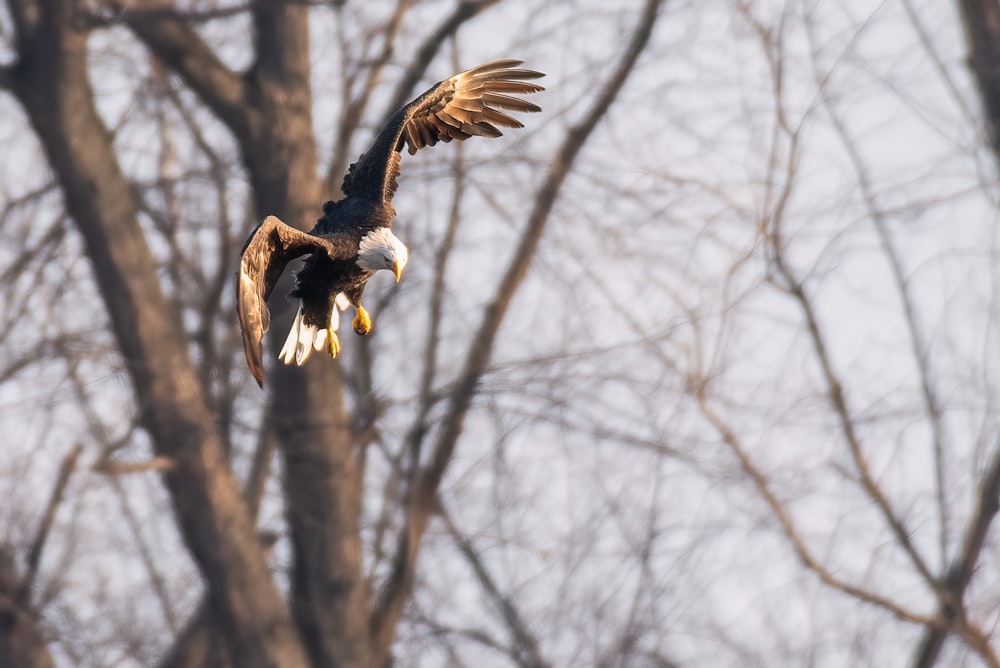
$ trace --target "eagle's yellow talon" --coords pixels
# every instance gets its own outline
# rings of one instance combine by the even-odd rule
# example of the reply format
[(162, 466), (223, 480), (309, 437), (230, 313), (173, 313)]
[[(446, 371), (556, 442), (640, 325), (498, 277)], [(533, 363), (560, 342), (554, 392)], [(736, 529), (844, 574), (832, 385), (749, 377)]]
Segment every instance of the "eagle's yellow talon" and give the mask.
[(328, 339), (328, 352), (332, 358), (336, 358), (340, 350), (340, 345), (339, 338), (336, 332), (329, 328), (327, 329)]
[(357, 314), (352, 323), (352, 327), (356, 334), (363, 336), (368, 334), (372, 328), (372, 321), (367, 311), (360, 305), (357, 308)]

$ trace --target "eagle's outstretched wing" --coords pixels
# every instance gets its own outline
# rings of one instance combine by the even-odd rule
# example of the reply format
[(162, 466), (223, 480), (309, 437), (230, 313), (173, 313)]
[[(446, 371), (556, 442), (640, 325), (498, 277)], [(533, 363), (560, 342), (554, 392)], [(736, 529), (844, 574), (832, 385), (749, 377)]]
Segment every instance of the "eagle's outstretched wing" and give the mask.
[(395, 191), (401, 151), (405, 143), (411, 155), (423, 147), (435, 145), (439, 141), (464, 140), (472, 136), (499, 137), (503, 133), (496, 127), (519, 128), (524, 124), (496, 108), (524, 112), (539, 112), (538, 106), (512, 95), (532, 93), (544, 90), (541, 86), (525, 81), (545, 76), (539, 72), (518, 68), (522, 60), (500, 60), (481, 65), (437, 83), (423, 94), (394, 113), (382, 128), (367, 151), (350, 168), (344, 178), (342, 189), (345, 195), (379, 201), (390, 201)]
[(333, 258), (340, 256), (349, 257), (357, 251), (350, 247), (340, 248), (334, 241), (306, 233), (285, 224), (275, 216), (268, 216), (251, 233), (242, 250), (237, 285), (237, 309), (241, 326), (244, 351), (248, 365), (259, 385), (263, 384), (262, 339), (270, 324), (270, 317), (266, 302), (288, 262), (305, 254), (321, 251), (326, 252)]

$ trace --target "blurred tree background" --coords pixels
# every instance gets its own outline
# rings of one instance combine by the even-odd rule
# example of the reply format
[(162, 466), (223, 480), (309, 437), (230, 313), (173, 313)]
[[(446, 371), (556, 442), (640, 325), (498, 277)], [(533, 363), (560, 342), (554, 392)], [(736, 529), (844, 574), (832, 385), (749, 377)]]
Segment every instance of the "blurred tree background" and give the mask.
[[(999, 665), (1000, 547), (993, 525), (1000, 502), (1000, 295), (997, 173), (1000, 119), (1000, 3), (988, 0), (867, 2), (590, 0), (215, 1), (5, 0), (0, 11), (0, 474), (0, 666), (350, 666)], [(367, 289), (376, 329), (368, 338), (345, 335), (342, 356), (293, 369), (274, 363), (291, 317), (285, 284), (275, 290), (266, 389), (261, 393), (245, 367), (232, 297), (238, 250), (255, 222), (269, 213), (307, 229), (388, 113), (438, 80), (482, 62), (508, 56), (547, 73), (538, 113), (500, 139), (442, 145), (403, 159), (396, 230), (412, 253), (402, 284), (377, 276)]]

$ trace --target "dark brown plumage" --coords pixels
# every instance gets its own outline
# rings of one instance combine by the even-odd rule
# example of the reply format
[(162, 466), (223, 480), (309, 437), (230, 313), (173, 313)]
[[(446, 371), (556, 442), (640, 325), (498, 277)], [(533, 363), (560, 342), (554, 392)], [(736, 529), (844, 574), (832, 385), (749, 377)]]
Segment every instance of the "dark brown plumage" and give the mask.
[(397, 187), (401, 151), (405, 145), (410, 154), (441, 141), (464, 140), (472, 136), (500, 137), (502, 128), (518, 128), (524, 125), (498, 109), (536, 113), (540, 107), (512, 95), (538, 92), (544, 88), (528, 81), (544, 75), (538, 72), (519, 68), (520, 60), (500, 60), (475, 67), (438, 83), (393, 114), (358, 161), (351, 165), (342, 182), (343, 199), (324, 204), (323, 214), (309, 234), (296, 229), (269, 215), (250, 235), (242, 251), (237, 288), (237, 305), (247, 362), (258, 384), (263, 384), (262, 338), (270, 323), (266, 301), (288, 262), (307, 253), (310, 257), (296, 276), (296, 285), (290, 296), (300, 298), (300, 308), (280, 357), (287, 363), (303, 364), (313, 349), (325, 348), (334, 358), (340, 349), (337, 333), (340, 312), (351, 305), (358, 311), (353, 326), (358, 334), (368, 334), (372, 321), (360, 302), (366, 282), (379, 269), (391, 269), (398, 280), (409, 255), (406, 248), (389, 230), (396, 213), (390, 203)]

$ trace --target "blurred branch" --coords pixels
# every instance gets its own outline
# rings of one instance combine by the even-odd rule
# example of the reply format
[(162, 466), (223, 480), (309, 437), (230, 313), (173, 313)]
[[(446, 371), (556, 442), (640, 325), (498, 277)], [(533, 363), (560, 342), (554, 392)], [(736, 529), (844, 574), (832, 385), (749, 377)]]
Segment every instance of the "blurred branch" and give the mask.
[(123, 488), (121, 481), (115, 478), (111, 478), (111, 486), (119, 502), (119, 507), (132, 535), (137, 552), (150, 579), (150, 585), (160, 605), (164, 620), (172, 635), (176, 635), (178, 631), (178, 624), (168, 586), (164, 578), (157, 568), (154, 555), (142, 531), (142, 527), (131, 506), (128, 496)]
[(372, 528), (373, 538), (371, 542), (372, 564), (370, 576), (370, 585), (374, 583), (375, 574), (385, 558), (387, 553), (386, 544), (401, 504), (404, 485), (403, 460), (407, 452), (403, 447), (394, 453), (388, 451), (388, 448), (383, 448), (386, 461), (389, 467), (389, 472), (383, 484), (379, 511)]
[[(935, 664), (949, 633), (957, 623), (960, 631), (966, 624), (963, 600), (967, 588), (974, 574), (991, 526), (1000, 508), (1000, 440), (998, 440), (990, 463), (980, 484), (973, 513), (967, 526), (961, 550), (954, 560), (942, 584), (944, 589), (941, 593), (942, 608), (939, 614), (947, 623), (946, 627), (928, 626), (918, 646), (912, 665), (916, 668), (929, 668)], [(985, 643), (974, 642), (970, 647), (992, 666), (1000, 665), (987, 637)]]
[(45, 195), (58, 191), (58, 184), (53, 177), (51, 178), (42, 185), (27, 191), (19, 196), (6, 199), (4, 205), (3, 209), (0, 213), (0, 222), (18, 208), (30, 203), (36, 203), (42, 200)]
[(806, 293), (803, 285), (786, 264), (781, 241), (776, 235), (772, 235), (772, 260), (774, 268), (783, 281), (782, 287), (795, 300), (805, 320), (809, 337), (827, 388), (828, 398), (839, 423), (841, 433), (847, 445), (860, 479), (861, 486), (879, 510), (895, 539), (925, 581), (932, 589), (937, 590), (938, 582), (911, 539), (911, 532), (897, 515), (888, 499), (871, 472), (856, 429), (855, 420), (849, 408), (841, 380), (834, 369), (825, 337), (820, 326), (812, 302)]
[[(67, 350), (72, 348), (74, 344), (80, 344), (86, 338), (81, 334), (68, 333), (54, 336), (53, 338), (41, 339), (33, 342), (30, 348), (24, 352), (16, 355), (8, 355), (7, 359), (3, 360), (3, 366), (0, 366), (0, 385), (14, 378), (21, 372), (35, 364), (41, 364), (57, 356), (64, 356)], [(0, 336), (0, 341), (4, 340), (5, 336)], [(8, 321), (13, 322), (13, 318)]]
[(495, 651), (507, 657), (511, 656), (511, 649), (501, 644), (489, 634), (478, 629), (458, 628), (442, 624), (431, 618), (426, 613), (418, 612), (413, 615), (415, 623), (425, 625), (439, 641), (444, 643), (449, 659), (448, 666), (462, 666), (471, 665), (462, 661), (456, 649), (453, 638), (468, 640)]
[[(659, 515), (662, 509), (657, 503), (651, 503), (646, 513), (642, 538), (638, 544), (630, 541), (629, 550), (638, 560), (639, 579), (635, 582), (627, 619), (620, 631), (617, 641), (610, 644), (599, 660), (595, 662), (595, 668), (610, 668), (643, 663), (637, 660), (642, 654), (641, 645), (643, 634), (649, 627), (649, 608), (643, 605), (643, 601), (656, 601), (663, 598), (664, 588), (657, 581), (653, 560), (657, 553), (656, 546), (657, 540), (664, 534), (659, 525)], [(620, 526), (623, 534), (628, 534), (638, 518), (634, 506), (621, 504), (616, 495), (608, 499), (608, 507)], [(661, 475), (656, 475), (649, 493), (652, 499), (658, 498), (665, 482)], [(680, 668), (661, 655), (642, 657), (649, 659), (654, 665), (672, 668)], [(658, 468), (664, 464), (665, 459), (660, 459), (654, 466)]]
[(916, 624), (932, 626), (940, 623), (939, 617), (923, 615), (910, 611), (889, 599), (851, 584), (839, 578), (822, 564), (810, 551), (782, 502), (775, 495), (765, 474), (757, 467), (737, 436), (711, 406), (708, 400), (706, 382), (695, 378), (690, 381), (691, 391), (702, 415), (706, 418), (739, 461), (742, 468), (750, 477), (759, 493), (779, 523), (783, 532), (803, 566), (817, 575), (824, 584), (859, 600), (886, 610), (899, 619)]
[(351, 139), (360, 123), (371, 96), (376, 87), (382, 71), (392, 55), (396, 39), (402, 26), (404, 15), (414, 4), (408, 0), (397, 0), (394, 12), (381, 32), (382, 40), (382, 50), (367, 64), (364, 84), (360, 93), (351, 100), (353, 76), (346, 77), (343, 102), (334, 145), (334, 157), (331, 163), (325, 180), (327, 193), (339, 193), (340, 179), (346, 171), (351, 148)]
[(269, 414), (264, 417), (258, 431), (258, 439), (251, 464), (251, 468), (244, 486), (244, 495), (253, 518), (257, 517), (267, 481), (271, 471), (271, 464), (277, 445), (277, 441)]
[(120, 6), (113, 2), (105, 2), (104, 13), (91, 15), (89, 19), (92, 26), (105, 26), (140, 21), (156, 21), (169, 20), (192, 24), (206, 23), (212, 20), (230, 18), (250, 11), (260, 0), (253, 1), (229, 6), (205, 8), (196, 10), (185, 10), (166, 5), (135, 8), (130, 2), (128, 6)]
[[(157, 668), (229, 668), (235, 665), (231, 654), (222, 639), (221, 631), (218, 621), (207, 600), (203, 599), (196, 608), (174, 639), (168, 651), (157, 663)], [(273, 546), (275, 536), (258, 533), (258, 542), (266, 556)]]
[[(266, 4), (271, 0), (251, 0), (228, 6), (203, 8), (195, 10), (187, 10), (169, 6), (160, 6), (137, 10), (129, 9), (150, 20), (170, 19), (192, 24), (205, 23), (214, 20), (230, 18), (253, 10)], [(282, 0), (282, 4), (309, 7), (338, 7), (343, 5), (347, 0)], [(90, 17), (94, 25), (108, 25), (120, 23), (120, 14), (110, 13), (103, 15), (95, 15)]]
[(394, 110), (406, 103), (436, 55), (438, 54), (446, 40), (455, 35), (461, 26), (487, 9), (497, 4), (500, 0), (463, 0), (457, 4), (452, 12), (423, 42), (397, 85), (393, 96), (390, 100), (383, 118), (388, 118)]
[(210, 666), (214, 668), (228, 668), (233, 665), (230, 653), (228, 652), (224, 642), (220, 642), (222, 632), (206, 598), (202, 601), (174, 639), (167, 653), (158, 660), (157, 668), (204, 668)]
[[(0, 316), (7, 323), (18, 322), (27, 317), (58, 318), (56, 302), (44, 306), (48, 313), (43, 313), (37, 298), (37, 291), (45, 284), (53, 266), (62, 266), (59, 254), (62, 247), (59, 241), (65, 236), (59, 233), (52, 243), (41, 245), (35, 250), (29, 251), (34, 261), (34, 266), (20, 258), (15, 262), (16, 271), (6, 271), (0, 281)], [(36, 331), (36, 340), (24, 339), (24, 330), (16, 327), (0, 328), (0, 344), (8, 344), (9, 348), (4, 366), (0, 368), (0, 380), (9, 378), (30, 365), (47, 360), (52, 351), (59, 352), (70, 344), (79, 341), (94, 329), (94, 324), (88, 323), (89, 327), (80, 331), (66, 331), (46, 337), (43, 331)]]
[(437, 250), (434, 263), (435, 271), (432, 282), (428, 318), (429, 326), (425, 343), (416, 415), (404, 439), (404, 447), (407, 452), (409, 465), (406, 474), (407, 487), (412, 489), (420, 463), (422, 447), (428, 431), (428, 418), (433, 406), (439, 401), (434, 392), (434, 383), (446, 291), (447, 270), (461, 218), (462, 204), (465, 192), (465, 166), (463, 144), (457, 145), (453, 162), (452, 175), (454, 184), (448, 222), (444, 236)]
[(16, 604), (20, 607), (28, 607), (32, 588), (37, 577), (43, 551), (54, 521), (56, 513), (61, 503), (71, 475), (75, 469), (77, 460), (83, 449), (82, 444), (78, 444), (64, 457), (46, 507), (31, 545), (26, 558), (26, 569), (14, 598)]
[(149, 460), (138, 462), (118, 462), (107, 459), (100, 460), (92, 467), (95, 472), (110, 476), (117, 476), (148, 472), (159, 473), (164, 473), (175, 468), (176, 464), (170, 457), (156, 456)]
[(487, 367), (500, 326), (518, 288), (526, 276), (554, 204), (579, 152), (618, 96), (650, 38), (664, 0), (647, 0), (641, 16), (619, 63), (594, 98), (594, 102), (581, 121), (568, 131), (535, 198), (534, 204), (514, 255), (492, 301), (487, 307), (478, 331), (468, 350), (463, 370), (450, 396), (430, 461), (418, 475), (408, 499), (406, 524), (401, 532), (391, 571), (377, 600), (372, 619), (373, 656), (380, 667), (388, 655), (395, 629), (412, 586), (419, 546), (434, 509), (437, 492), (460, 436), (480, 379)]
[(958, 6), (965, 32), (966, 41), (970, 52), (969, 64), (977, 84), (983, 109), (984, 118), (990, 143), (995, 158), (1000, 164), (1000, 3), (995, 0), (958, 0)]
[(984, 662), (990, 668), (1000, 668), (1000, 657), (994, 648), (993, 643), (996, 636), (992, 633), (987, 633), (980, 627), (964, 616), (958, 618), (959, 623), (957, 632), (968, 647), (974, 651)]
[[(161, 472), (173, 467), (173, 461), (163, 457), (154, 457), (151, 462), (132, 464), (112, 462), (111, 455), (129, 441), (134, 432), (134, 425), (122, 438), (112, 438), (108, 429), (94, 408), (86, 392), (86, 383), (79, 373), (79, 364), (77, 360), (68, 359), (70, 383), (92, 439), (103, 448), (92, 470), (109, 475), (108, 480), (117, 497), (122, 514), (131, 532), (136, 549), (150, 579), (151, 586), (159, 603), (164, 619), (172, 632), (176, 634), (177, 624), (172, 601), (164, 578), (157, 568), (151, 551), (120, 482), (114, 475), (151, 470)], [(164, 459), (160, 467), (150, 466)]]
[(913, 0), (902, 0), (902, 4), (908, 19), (916, 32), (923, 47), (929, 58), (934, 64), (938, 73), (948, 90), (950, 98), (961, 112), (966, 121), (971, 125), (979, 123), (979, 117), (967, 104), (965, 95), (960, 89), (959, 85), (951, 74), (948, 66), (935, 45), (931, 35), (921, 19), (914, 5)]
[[(833, 365), (828, 346), (813, 305), (801, 280), (786, 262), (787, 249), (782, 233), (784, 215), (797, 178), (800, 132), (805, 119), (794, 127), (786, 117), (783, 96), (783, 72), (779, 38), (762, 29), (757, 30), (766, 54), (773, 60), (772, 70), (776, 115), (771, 144), (772, 150), (769, 171), (774, 176), (767, 181), (781, 184), (776, 199), (768, 208), (768, 218), (761, 227), (764, 233), (771, 281), (795, 300), (804, 319), (809, 338), (827, 389), (827, 395), (866, 495), (874, 502), (899, 545), (929, 587), (937, 592), (937, 581), (911, 539), (911, 533), (898, 516), (872, 474), (856, 430), (856, 421), (849, 408), (842, 383)], [(824, 94), (830, 73), (816, 77), (820, 96)], [(784, 174), (776, 174), (780, 169), (782, 151), (785, 155)], [(858, 39), (862, 30), (851, 37), (851, 43)], [(783, 148), (782, 135), (787, 141), (787, 146)]]
[(552, 209), (563, 183), (571, 170), (575, 159), (600, 120), (605, 115), (626, 81), (648, 40), (663, 0), (647, 0), (643, 14), (622, 60), (599, 94), (584, 120), (570, 129), (535, 199), (535, 203), (514, 255), (491, 303), (487, 307), (480, 327), (469, 349), (464, 368), (450, 396), (448, 409), (430, 462), (422, 472), (416, 491), (419, 499), (430, 505), (449, 462), (479, 381), (488, 363), (500, 326), (517, 290), (526, 276)]
[(8, 284), (15, 280), (20, 273), (24, 271), (29, 264), (44, 253), (49, 252), (52, 248), (60, 243), (65, 236), (67, 228), (61, 216), (33, 245), (20, 248), (16, 259), (0, 276), (0, 285)]
[[(204, 276), (199, 274), (199, 285), (204, 284), (193, 302), (199, 303), (200, 318), (193, 336), (200, 349), (199, 373), (202, 383), (210, 392), (213, 388), (212, 379), (216, 379), (219, 386), (211, 396), (212, 406), (219, 415), (219, 422), (227, 452), (232, 450), (230, 429), (232, 420), (234, 392), (229, 371), (231, 358), (225, 355), (220, 355), (216, 345), (216, 337), (219, 333), (221, 308), (223, 295), (232, 278), (232, 266), (235, 260), (234, 247), (234, 227), (229, 212), (227, 170), (230, 166), (218, 153), (208, 140), (177, 88), (169, 84), (169, 78), (155, 56), (151, 56), (155, 88), (172, 106), (183, 122), (186, 130), (209, 164), (207, 175), (215, 187), (216, 201), (219, 219), (216, 229), (217, 246), (215, 272)], [(228, 318), (225, 322), (232, 323), (234, 319)]]
[[(827, 86), (832, 70), (821, 74), (817, 56), (821, 49), (815, 42), (813, 22), (806, 21), (806, 31), (810, 44), (810, 56), (817, 88), (817, 96), (826, 112), (855, 172), (862, 199), (891, 273), (895, 289), (901, 304), (912, 356), (920, 383), (924, 410), (931, 434), (931, 447), (934, 464), (936, 502), (938, 514), (938, 547), (940, 563), (945, 564), (949, 550), (950, 516), (947, 494), (947, 453), (950, 441), (944, 425), (943, 406), (935, 388), (930, 350), (921, 327), (909, 281), (894, 239), (888, 225), (887, 217), (879, 203), (867, 165), (859, 150), (858, 142), (853, 138)], [(920, 562), (918, 568), (931, 585), (929, 570), (922, 567)], [(851, 48), (861, 33), (859, 30), (850, 43)], [(911, 21), (916, 23), (916, 17), (911, 16)], [(824, 373), (828, 367), (823, 363)]]
[(229, 69), (189, 24), (178, 18), (150, 16), (142, 10), (156, 9), (156, 0), (133, 0), (125, 7), (120, 8), (120, 18), (154, 54), (171, 69), (181, 76), (202, 101), (232, 128), (234, 132), (248, 134), (253, 124), (252, 106), (248, 104), (248, 91), (245, 79)]
[(473, 571), (479, 584), (490, 600), (500, 613), (514, 640), (514, 644), (510, 652), (511, 659), (523, 668), (547, 668), (550, 664), (543, 659), (539, 650), (537, 638), (532, 634), (509, 598), (502, 594), (472, 542), (455, 526), (447, 509), (439, 505), (438, 514), (461, 553)]
[[(949, 632), (955, 626), (966, 644), (991, 666), (1000, 665), (996, 652), (990, 643), (990, 637), (977, 631), (967, 618), (963, 599), (974, 574), (991, 527), (1000, 507), (1000, 440), (996, 440), (991, 461), (980, 482), (973, 512), (966, 528), (961, 548), (951, 565), (944, 580), (940, 613), (948, 622), (948, 628), (926, 628), (912, 663), (917, 668), (928, 668), (936, 663)], [(965, 31), (966, 43), (971, 53), (969, 63), (976, 79), (994, 159), (1000, 164), (1000, 3), (996, 0), (957, 0)]]
[(909, 337), (911, 352), (920, 382), (924, 409), (931, 433), (935, 474), (936, 498), (939, 520), (939, 550), (941, 565), (946, 562), (950, 529), (950, 514), (946, 491), (946, 453), (949, 443), (943, 422), (943, 408), (935, 388), (929, 348), (924, 339), (909, 282), (886, 218), (878, 203), (870, 177), (864, 161), (840, 114), (825, 88), (821, 87), (819, 93), (835, 131), (855, 170), (858, 185), (869, 217), (890, 270), (903, 312), (903, 318)]

